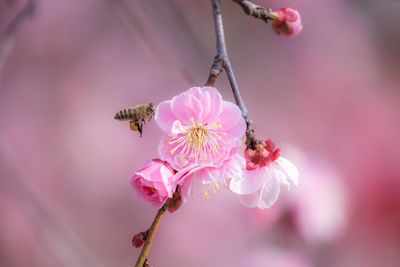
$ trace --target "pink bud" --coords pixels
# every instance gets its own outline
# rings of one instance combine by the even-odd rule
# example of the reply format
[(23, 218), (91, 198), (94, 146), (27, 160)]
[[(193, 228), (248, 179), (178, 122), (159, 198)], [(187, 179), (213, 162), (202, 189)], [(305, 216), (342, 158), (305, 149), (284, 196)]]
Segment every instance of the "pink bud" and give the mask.
[(274, 151), (275, 147), (275, 145), (274, 143), (271, 139), (267, 139), (265, 142), (264, 148), (268, 151), (270, 152)]
[(290, 36), (295, 36), (299, 34), (303, 27), (302, 25), (301, 18), (299, 12), (291, 8), (287, 7), (285, 8), (279, 9), (278, 11), (274, 12), (277, 16), (274, 20), (272, 24), (273, 29), (278, 35), (283, 36), (289, 37)]
[(163, 205), (169, 197), (172, 197), (177, 185), (174, 179), (175, 171), (170, 167), (168, 163), (158, 159), (154, 159), (149, 161), (140, 169), (136, 171), (131, 181), (132, 185), (137, 192), (139, 196), (159, 207)]
[(271, 159), (272, 161), (276, 161), (280, 156), (281, 154), (281, 150), (279, 149), (275, 149), (271, 154)]
[(143, 265), (143, 267), (153, 267), (153, 265), (148, 262), (148, 261), (147, 259)]
[(137, 248), (141, 247), (144, 243), (147, 237), (147, 231), (143, 232), (142, 232), (133, 236), (132, 241), (132, 246), (136, 247)]

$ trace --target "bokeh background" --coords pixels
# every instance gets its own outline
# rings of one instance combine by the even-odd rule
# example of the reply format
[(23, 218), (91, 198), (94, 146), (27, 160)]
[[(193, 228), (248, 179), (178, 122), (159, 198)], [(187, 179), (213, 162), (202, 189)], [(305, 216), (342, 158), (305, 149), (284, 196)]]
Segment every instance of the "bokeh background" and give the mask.
[[(130, 131), (127, 124), (112, 120), (116, 111), (138, 103), (161, 102), (191, 87), (205, 84), (216, 49), (210, 1), (204, 0), (36, 0), (31, 10), (27, 0), (1, 0), (0, 11), (0, 267), (42, 267), (133, 266), (140, 251), (131, 246), (131, 237), (149, 226), (156, 211), (151, 205), (135, 198), (129, 182), (133, 172), (147, 159), (157, 157), (157, 145), (162, 133), (154, 123), (147, 124), (142, 138)], [(281, 196), (278, 204), (266, 211), (246, 209), (228, 192), (222, 191), (208, 199), (197, 195), (173, 215), (167, 214), (159, 230), (149, 259), (154, 266), (313, 267), (346, 267), (363, 266), (398, 267), (400, 263), (400, 118), (400, 2), (391, 0), (315, 0), (291, 1), (257, 0), (258, 4), (274, 8), (291, 5), (302, 13), (304, 29), (299, 37), (286, 39), (276, 36), (267, 24), (247, 16), (232, 1), (223, 0), (223, 13), (229, 52), (245, 102), (248, 106), (259, 137), (272, 137), (283, 150), (283, 154), (297, 165), (301, 173), (299, 187)], [(225, 99), (233, 100), (227, 79), (222, 74), (216, 85)]]

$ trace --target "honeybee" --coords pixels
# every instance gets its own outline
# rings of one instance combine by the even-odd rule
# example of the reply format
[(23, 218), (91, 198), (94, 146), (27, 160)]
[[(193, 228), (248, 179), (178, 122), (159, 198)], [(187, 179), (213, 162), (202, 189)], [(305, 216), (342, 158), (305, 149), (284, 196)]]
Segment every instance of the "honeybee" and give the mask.
[(139, 133), (141, 138), (143, 131), (143, 125), (144, 125), (146, 121), (150, 121), (154, 115), (156, 107), (157, 106), (153, 103), (150, 103), (146, 104), (139, 104), (131, 108), (128, 108), (121, 110), (115, 114), (114, 119), (121, 121), (125, 121), (129, 120), (130, 122), (130, 126), (131, 130), (140, 132)]

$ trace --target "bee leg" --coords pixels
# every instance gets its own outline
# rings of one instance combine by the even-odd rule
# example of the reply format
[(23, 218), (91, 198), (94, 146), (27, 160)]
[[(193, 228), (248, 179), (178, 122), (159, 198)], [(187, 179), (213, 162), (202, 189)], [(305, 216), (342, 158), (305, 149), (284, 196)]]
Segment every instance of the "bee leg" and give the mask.
[(142, 137), (143, 129), (143, 122), (141, 121), (137, 123), (138, 128), (137, 126), (140, 136), (141, 137)]

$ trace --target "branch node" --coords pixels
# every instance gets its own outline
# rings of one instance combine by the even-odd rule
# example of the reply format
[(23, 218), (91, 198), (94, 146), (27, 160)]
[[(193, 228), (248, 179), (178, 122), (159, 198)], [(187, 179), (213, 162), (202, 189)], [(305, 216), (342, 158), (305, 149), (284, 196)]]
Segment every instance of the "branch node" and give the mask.
[(218, 55), (214, 57), (213, 64), (212, 64), (209, 76), (205, 84), (205, 86), (214, 86), (215, 83), (217, 78), (222, 71), (224, 67), (225, 62), (225, 58), (219, 55)]
[(259, 5), (257, 5), (249, 1), (245, 0), (231, 0), (240, 6), (243, 9), (244, 13), (248, 15), (264, 21), (267, 23), (270, 21), (274, 20), (275, 18), (272, 13), (272, 9), (268, 8), (265, 8)]
[[(252, 127), (252, 121), (250, 120), (247, 108), (241, 96), (239, 87), (236, 80), (228, 55), (226, 45), (220, 5), (220, 0), (211, 0), (212, 2), (213, 16), (217, 42), (217, 54), (214, 59), (206, 85), (207, 86), (213, 86), (219, 74), (225, 69), (230, 83), (236, 104), (239, 108), (246, 123), (246, 146), (252, 148), (256, 146), (259, 142), (255, 137), (254, 131)], [(248, 1), (244, 0), (232, 0), (241, 6), (245, 12), (260, 19), (263, 16), (268, 17), (270, 10), (267, 10)]]

